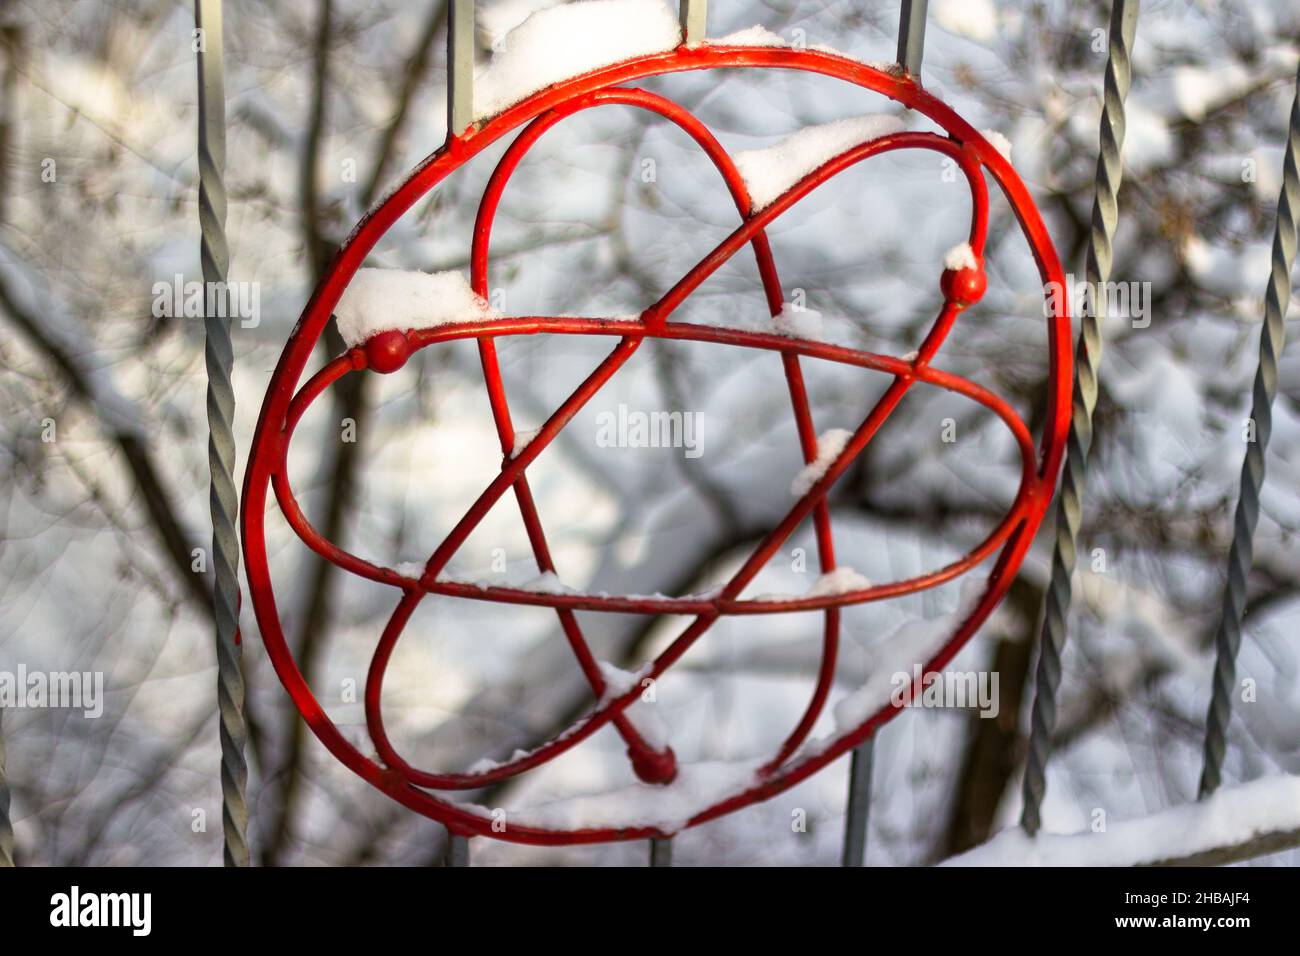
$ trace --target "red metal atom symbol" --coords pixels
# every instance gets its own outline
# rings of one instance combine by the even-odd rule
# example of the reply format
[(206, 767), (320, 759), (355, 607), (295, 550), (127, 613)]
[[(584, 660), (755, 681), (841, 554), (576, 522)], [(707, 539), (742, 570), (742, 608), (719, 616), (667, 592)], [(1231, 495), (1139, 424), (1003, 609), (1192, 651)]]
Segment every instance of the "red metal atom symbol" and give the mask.
[[(981, 264), (989, 211), (985, 169), (1006, 196), (1035, 257), (1046, 289), (1064, 287), (1060, 263), (1029, 193), (1007, 160), (960, 117), (907, 76), (894, 75), (834, 54), (809, 50), (705, 45), (631, 60), (553, 85), (456, 138), (428, 158), (389, 198), (361, 221), (324, 276), (288, 343), (270, 384), (250, 454), (242, 507), (243, 536), (251, 601), (272, 663), (306, 722), (335, 757), (387, 795), (460, 833), (538, 844), (588, 843), (664, 836), (663, 829), (634, 818), (620, 825), (557, 827), (522, 818), (495, 833), (490, 816), (432, 792), (477, 789), (534, 768), (564, 753), (609, 723), (623, 736), (635, 774), (650, 785), (670, 785), (680, 770), (672, 750), (652, 747), (625, 714), (642, 686), (611, 693), (577, 623), (576, 611), (690, 616), (693, 620), (639, 677), (657, 680), (722, 616), (822, 610), (825, 619), (820, 674), (802, 718), (774, 754), (742, 784), (701, 806), (678, 826), (693, 826), (776, 794), (811, 775), (858, 744), (898, 711), (897, 703), (884, 703), (832, 741), (809, 745), (808, 736), (828, 697), (835, 671), (840, 608), (942, 585), (997, 555), (983, 594), (925, 662), (926, 673), (944, 667), (1002, 599), (1045, 513), (1061, 462), (1070, 412), (1070, 319), (1058, 297), (1049, 297), (1049, 380), (1040, 448), (1036, 451), (1028, 427), (1005, 402), (985, 389), (930, 364), (961, 311), (981, 297), (987, 281)], [(553, 593), (443, 581), (438, 576), (491, 506), (513, 491), (541, 572), (553, 571), (542, 521), (528, 485), (527, 467), (648, 338), (670, 338), (773, 351), (782, 357), (804, 460), (815, 461), (819, 447), (803, 380), (803, 360), (835, 362), (884, 373), (894, 380), (839, 453), (721, 589), (704, 597), (662, 598)], [(307, 361), (345, 289), (379, 238), (419, 199), (490, 144), (527, 124), (500, 160), (480, 204), (471, 254), (473, 290), (486, 297), (489, 244), (495, 213), (508, 180), (525, 154), (547, 130), (578, 111), (615, 103), (653, 111), (682, 128), (705, 151), (725, 179), (742, 224), (637, 319), (478, 316), (432, 328), (383, 332), (336, 358), (298, 389)], [(779, 334), (673, 322), (673, 312), (702, 282), (745, 246), (752, 247), (772, 314), (782, 311), (782, 291), (764, 228), (824, 182), (859, 162), (889, 151), (927, 149), (948, 157), (964, 172), (973, 198), (968, 260), (942, 272), (939, 316), (915, 355), (897, 358)], [(500, 472), (435, 550), (418, 578), (369, 563), (324, 540), (306, 520), (287, 481), (286, 456), (295, 426), (310, 403), (346, 374), (396, 371), (419, 348), (468, 337), (477, 341), (504, 457)], [(915, 578), (788, 599), (740, 599), (744, 589), (802, 522), (812, 517), (823, 572), (834, 569), (833, 532), (825, 495), (873, 437), (910, 388), (919, 383), (951, 391), (986, 406), (1006, 424), (1021, 451), (1020, 489), (1006, 516), (981, 544), (957, 562)], [(552, 607), (599, 704), (563, 734), (504, 764), (474, 773), (435, 773), (413, 767), (391, 746), (380, 709), (384, 674), (394, 647), (416, 606), (428, 595)], [(618, 84), (660, 74), (727, 67), (779, 68), (827, 75), (882, 94), (929, 118), (948, 133), (896, 132), (856, 145), (829, 160), (756, 213), (735, 163), (698, 119), (664, 97)], [(367, 726), (380, 760), (369, 758), (347, 741), (321, 708), (288, 649), (277, 609), (266, 556), (264, 514), (271, 486), (290, 525), (310, 548), (348, 572), (397, 588), (401, 596), (373, 655), (365, 692)], [(615, 347), (516, 456), (515, 436), (495, 351), (495, 337), (538, 333), (611, 337)]]

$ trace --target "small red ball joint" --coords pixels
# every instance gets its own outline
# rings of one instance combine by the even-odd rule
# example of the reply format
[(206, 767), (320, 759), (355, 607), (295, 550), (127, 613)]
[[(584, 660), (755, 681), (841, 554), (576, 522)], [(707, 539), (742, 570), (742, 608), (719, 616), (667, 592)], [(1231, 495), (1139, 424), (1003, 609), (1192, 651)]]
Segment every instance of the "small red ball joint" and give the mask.
[(379, 373), (386, 374), (396, 371), (405, 364), (411, 353), (410, 345), (405, 333), (398, 331), (385, 331), (372, 336), (366, 343), (364, 347), (368, 367)]
[(651, 784), (665, 785), (673, 781), (677, 774), (677, 764), (674, 752), (670, 746), (661, 751), (655, 751), (647, 747), (629, 748), (628, 752), (633, 768), (638, 778), (644, 782)]
[(965, 267), (958, 269), (945, 269), (941, 277), (940, 287), (944, 297), (964, 307), (979, 301), (987, 287), (987, 278), (982, 267), (982, 262), (973, 267)]

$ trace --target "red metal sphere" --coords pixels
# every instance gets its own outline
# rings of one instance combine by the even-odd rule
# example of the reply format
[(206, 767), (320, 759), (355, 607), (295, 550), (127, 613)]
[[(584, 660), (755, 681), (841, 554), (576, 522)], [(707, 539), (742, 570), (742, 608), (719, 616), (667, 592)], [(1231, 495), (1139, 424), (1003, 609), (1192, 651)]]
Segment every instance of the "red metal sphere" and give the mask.
[(964, 307), (974, 304), (981, 299), (987, 287), (987, 278), (981, 264), (973, 268), (967, 267), (959, 269), (945, 269), (941, 276), (940, 287), (945, 298)]
[(410, 343), (404, 331), (384, 331), (375, 335), (366, 342), (364, 348), (368, 367), (377, 372), (385, 374), (395, 372), (404, 366), (411, 353)]
[[(447, 798), (445, 791), (479, 789), (545, 764), (608, 726), (623, 736), (633, 770), (642, 781), (668, 784), (678, 775), (672, 748), (655, 751), (629, 714), (647, 680), (657, 681), (718, 621), (727, 616), (822, 611), (822, 660), (806, 711), (756, 776), (692, 814), (684, 826), (697, 825), (785, 791), (860, 744), (902, 709), (890, 702), (828, 740), (809, 742), (835, 679), (841, 608), (936, 588), (995, 558), (983, 594), (924, 665), (925, 673), (944, 668), (1005, 596), (1043, 518), (1063, 457), (1070, 412), (1071, 366), (1070, 317), (1060, 306), (1047, 314), (1048, 383), (1039, 449), (1025, 423), (1006, 401), (977, 384), (936, 367), (932, 362), (962, 311), (986, 291), (982, 259), (988, 220), (988, 176), (1002, 189), (1034, 254), (1045, 288), (1065, 285), (1060, 262), (1031, 196), (1007, 160), (968, 123), (909, 76), (897, 75), (826, 51), (708, 45), (641, 57), (554, 84), (450, 140), (358, 224), (318, 286), (288, 343), (269, 388), (248, 460), (241, 517), (250, 596), (270, 659), (296, 706), (324, 746), (351, 770), (398, 802), (461, 833), (550, 846), (666, 836), (639, 819), (569, 829), (512, 819), (500, 833), (487, 815)], [(363, 348), (368, 367), (382, 373), (399, 369), (414, 350), (457, 340), (477, 340), (503, 455), (501, 470), (432, 553), (417, 578), (366, 560), (325, 539), (307, 520), (290, 486), (287, 456), (295, 427), (308, 407), (339, 379), (359, 371), (355, 352), (336, 358), (299, 386), (327, 322), (359, 267), (392, 225), (445, 178), (510, 133), (520, 131), (493, 172), (481, 202), (470, 252), (472, 288), (486, 296), (489, 246), (496, 209), (515, 168), (545, 131), (577, 112), (608, 103), (653, 111), (684, 130), (716, 165), (739, 213), (740, 225), (638, 319), (531, 316), (492, 317), (374, 336)], [(890, 377), (892, 381), (822, 477), (794, 502), (724, 587), (705, 595), (675, 597), (547, 592), (443, 580), (439, 575), (489, 510), (513, 490), (541, 571), (553, 571), (537, 502), (528, 487), (527, 469), (584, 404), (625, 364), (645, 340), (674, 339), (773, 352), (785, 365), (796, 426), (805, 460), (816, 455), (817, 434), (800, 362), (831, 362)], [(929, 150), (951, 159), (966, 175), (972, 199), (968, 243), (977, 267), (945, 271), (940, 282), (945, 301), (916, 356), (906, 359), (763, 331), (730, 329), (671, 320), (674, 312), (705, 280), (746, 247), (752, 247), (771, 313), (782, 310), (782, 285), (765, 229), (810, 193), (857, 163), (896, 150)], [(913, 577), (840, 592), (771, 599), (741, 597), (747, 586), (805, 521), (815, 526), (822, 570), (834, 568), (833, 532), (827, 496), (914, 386), (945, 390), (986, 407), (1010, 430), (1021, 459), (1020, 487), (1005, 516), (981, 543), (956, 561)], [(430, 595), (552, 608), (596, 701), (591, 711), (553, 739), (484, 770), (442, 773), (415, 768), (396, 751), (385, 730), (381, 704), (384, 673), (414, 609)], [(663, 97), (623, 84), (675, 72), (737, 67), (794, 70), (829, 76), (881, 94), (931, 119), (944, 133), (898, 131), (836, 155), (756, 213), (734, 159), (694, 115)], [(277, 607), (266, 548), (266, 500), (272, 489), (289, 525), (311, 549), (346, 572), (389, 586), (401, 596), (375, 648), (364, 692), (366, 725), (378, 759), (361, 751), (327, 715), (290, 650)], [(606, 337), (618, 343), (525, 447), (517, 451), (495, 339), (535, 334)], [(576, 611), (690, 617), (691, 621), (625, 691), (608, 689)]]
[(629, 747), (627, 751), (633, 769), (639, 779), (646, 783), (662, 785), (670, 783), (677, 777), (677, 764), (675, 754), (671, 747), (667, 747), (662, 751), (655, 751), (647, 747)]

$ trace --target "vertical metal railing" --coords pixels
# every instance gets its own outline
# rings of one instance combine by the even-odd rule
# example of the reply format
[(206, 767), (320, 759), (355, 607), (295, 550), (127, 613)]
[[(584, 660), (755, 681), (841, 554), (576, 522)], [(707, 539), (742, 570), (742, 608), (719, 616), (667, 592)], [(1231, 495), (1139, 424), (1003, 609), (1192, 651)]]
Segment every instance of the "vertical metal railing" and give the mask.
[(1216, 635), (1216, 658), (1211, 702), (1209, 706), (1199, 798), (1206, 797), (1219, 787), (1236, 682), (1236, 659), (1241, 641), (1249, 574), (1253, 559), (1253, 536), (1258, 522), (1261, 490), (1265, 479), (1265, 457), (1272, 430), (1271, 410), (1277, 389), (1278, 359), (1285, 344), (1285, 317), (1291, 297), (1291, 274), (1297, 252), (1297, 219), (1300, 214), (1300, 171), (1296, 168), (1300, 151), (1300, 72), (1298, 68), (1284, 160), (1272, 251), (1271, 273), (1265, 298), (1264, 320), (1259, 349), (1259, 360), (1253, 386), (1251, 417), (1255, 433), (1247, 447), (1242, 469), (1221, 619)]
[(469, 838), (449, 832), (447, 837), (447, 841), (444, 851), (444, 865), (448, 867), (466, 867), (470, 866), (469, 845)]
[[(707, 34), (707, 0), (679, 0), (679, 17), (682, 34), (682, 43), (689, 45), (696, 45), (705, 41)], [(649, 839), (648, 865), (652, 867), (673, 867), (673, 837), (668, 837)]]
[(897, 61), (906, 73), (914, 77), (919, 77), (923, 55), (927, 16), (928, 0), (903, 0), (900, 13), (897, 54)]
[(671, 867), (673, 854), (673, 837), (650, 839), (649, 866), (654, 867)]
[(474, 96), (473, 85), (475, 38), (475, 0), (449, 0), (447, 5), (448, 15), (448, 90), (447, 113), (449, 139), (465, 132), (474, 123)]
[[(235, 401), (232, 383), (233, 359), (230, 315), (205, 314), (205, 356), (208, 381), (207, 412), (209, 431), (210, 507), (213, 524), (214, 606), (215, 611), (224, 855), (227, 866), (248, 866), (245, 744), (246, 728), (243, 712), (245, 688), (240, 663), (239, 619), (240, 589), (238, 578), (239, 553), (237, 532), (238, 494), (234, 480), (235, 448), (233, 422)], [(194, 0), (198, 62), (198, 152), (202, 274), (207, 284), (227, 282), (229, 255), (225, 232), (227, 202), (223, 176), (226, 156), (222, 0)]]
[[(864, 865), (868, 835), (875, 738), (874, 733), (852, 751), (849, 772), (849, 787), (841, 861), (843, 867), (860, 867)], [(919, 82), (927, 23), (928, 0), (904, 0), (900, 6), (897, 51), (897, 62), (905, 72)]]
[(1085, 263), (1089, 308), (1082, 310), (1075, 362), (1073, 405), (1062, 484), (1057, 501), (1054, 548), (1051, 575), (1044, 601), (1029, 743), (1023, 787), (1022, 827), (1031, 835), (1040, 830), (1046, 771), (1055, 724), (1062, 655), (1068, 634), (1068, 620), (1090, 449), (1094, 432), (1092, 420), (1098, 392), (1098, 372), (1103, 350), (1102, 325), (1106, 312), (1103, 288), (1111, 273), (1114, 235), (1118, 217), (1118, 195), (1123, 175), (1123, 150), (1126, 128), (1125, 103), (1131, 80), (1130, 52), (1134, 41), (1140, 0), (1113, 0), (1110, 17), (1108, 56), (1105, 72), (1092, 217)]
[[(474, 124), (474, 91), (473, 84), (475, 49), (475, 0), (450, 0), (447, 4), (447, 77), (447, 136), (449, 141), (465, 132)], [(448, 831), (444, 855), (444, 865), (450, 867), (468, 867), (470, 863), (469, 838)]]
[(868, 832), (874, 750), (874, 736), (853, 750), (849, 772), (849, 792), (845, 831), (841, 862), (844, 867), (864, 867)]
[[(10, 816), (11, 797), (5, 773), (6, 751), (2, 728), (0, 728), (0, 867), (14, 867), (14, 838)], [(0, 722), (2, 722), (4, 708), (0, 706)]]
[(682, 30), (683, 42), (689, 45), (695, 45), (703, 42), (707, 32), (707, 0), (680, 0), (679, 7), (679, 14)]

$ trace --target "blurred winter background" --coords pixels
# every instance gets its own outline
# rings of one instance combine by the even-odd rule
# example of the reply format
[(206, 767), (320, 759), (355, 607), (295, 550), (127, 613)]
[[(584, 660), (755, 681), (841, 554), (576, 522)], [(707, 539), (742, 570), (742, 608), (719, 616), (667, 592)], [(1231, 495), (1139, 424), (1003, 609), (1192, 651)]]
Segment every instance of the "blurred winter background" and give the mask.
[[(192, 6), (178, 0), (52, 0), (0, 4), (0, 403), (0, 670), (104, 671), (108, 696), (101, 719), (62, 709), (4, 712), (19, 861), (36, 864), (214, 864), (221, 856), (214, 662), (205, 575), (191, 569), (209, 534), (201, 321), (153, 316), (154, 282), (198, 278)], [(1114, 279), (1150, 284), (1149, 321), (1109, 320), (1094, 456), (1045, 828), (1068, 833), (1193, 799), (1216, 625), (1300, 33), (1300, 8), (1290, 1), (1149, 0), (1139, 24)], [(227, 0), (231, 279), (259, 284), (260, 324), (235, 330), (240, 468), (272, 367), (318, 276), (364, 209), (444, 140), (444, 0)], [(591, 591), (690, 593), (725, 579), (784, 510), (800, 458), (778, 358), (716, 347), (649, 344), (529, 471), (564, 583)], [(709, 163), (681, 133), (644, 113), (609, 107), (567, 121), (540, 142), (508, 189), (494, 240), (491, 285), (506, 313), (615, 315), (639, 312), (735, 226), (735, 215)], [(305, 418), (290, 462), (311, 519), (329, 537), (383, 564), (424, 560), (501, 462), (472, 342), (427, 349), (396, 376), (353, 376)], [(934, 0), (924, 80), (977, 127), (1002, 131), (1070, 272), (1084, 272), (1108, 3)], [(970, 195), (933, 154), (909, 153), (858, 166), (811, 196), (770, 230), (785, 291), (821, 314), (827, 337), (900, 356), (912, 350), (935, 313), (943, 251), (966, 236)], [(868, 863), (932, 863), (978, 843), (1017, 818), (1035, 635), (1049, 552), (1045, 530), (1001, 610), (952, 666), (999, 673), (1001, 715), (985, 721), (964, 710), (905, 712), (878, 737)], [(549, 737), (591, 704), (552, 612), (438, 598), (424, 601), (390, 666), (384, 707), (397, 747), (419, 766), (453, 771)], [(986, 535), (1013, 496), (1018, 466), (1003, 427), (980, 408), (918, 388), (832, 496), (839, 560), (879, 582), (943, 565)], [(272, 671), (245, 605), (253, 858), (267, 864), (437, 863), (444, 834), (339, 767), (305, 729)], [(1257, 701), (1236, 706), (1226, 775), (1230, 783), (1300, 769), (1300, 542), (1300, 359), (1284, 355), (1240, 674), (1257, 682)], [(659, 686), (657, 707), (683, 760), (748, 759), (773, 752), (800, 714), (817, 665), (821, 619), (812, 614), (722, 621)], [(309, 554), (272, 508), (268, 542), (286, 631), (321, 702), (355, 742), (368, 749), (356, 691), (397, 592), (345, 577)], [(1041, 288), (1024, 240), (996, 192), (988, 251), (990, 294), (962, 320), (936, 363), (994, 388), (1037, 428), (1046, 364)], [(756, 70), (646, 81), (696, 112), (731, 151), (758, 148), (813, 122), (900, 109), (882, 98), (826, 79)], [(831, 864), (839, 859), (847, 760), (791, 791), (677, 838), (678, 864)], [(712, 4), (713, 36), (759, 23), (792, 41), (829, 44), (863, 61), (894, 58), (897, 3), (764, 0)], [(424, 270), (466, 268), (473, 211), (502, 143), (417, 205), (380, 244), (370, 264)], [(537, 427), (609, 348), (606, 341), (505, 339), (499, 348), (518, 427)], [(509, 809), (628, 783), (620, 740), (605, 730), (552, 765), (473, 798)], [(848, 612), (837, 698), (864, 680), (879, 641), (900, 619), (935, 616), (955, 605), (956, 586)], [(704, 451), (600, 448), (595, 415), (618, 406), (701, 414)], [(736, 256), (681, 313), (693, 321), (757, 323), (766, 315), (751, 256)], [(875, 375), (805, 362), (818, 428), (854, 427), (884, 385)], [(581, 614), (599, 658), (632, 668), (651, 657), (681, 622)], [(536, 573), (512, 500), (505, 499), (457, 559), (465, 574), (487, 574), (496, 553), (521, 577)], [(645, 844), (547, 850), (476, 840), (482, 864), (642, 863)], [(544, 1), (480, 0), (480, 57)], [(805, 528), (747, 593), (806, 591), (792, 547), (812, 548)]]

